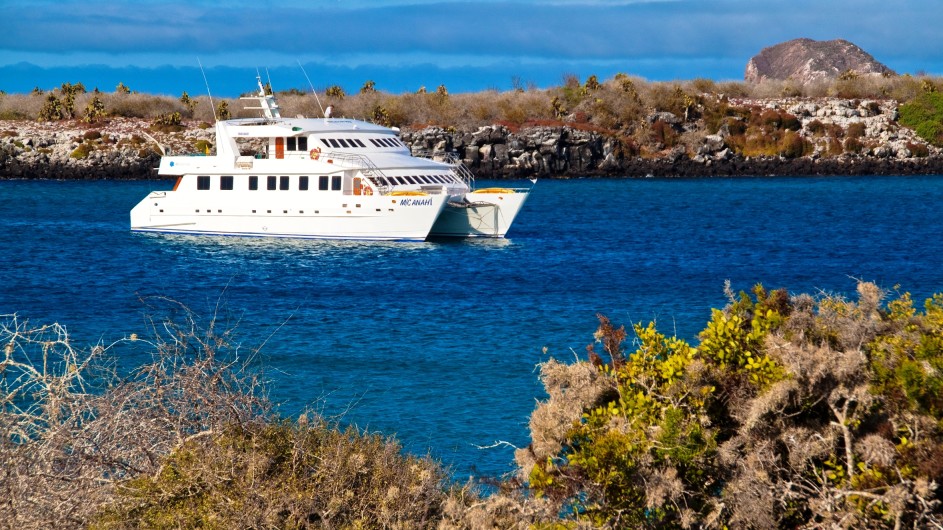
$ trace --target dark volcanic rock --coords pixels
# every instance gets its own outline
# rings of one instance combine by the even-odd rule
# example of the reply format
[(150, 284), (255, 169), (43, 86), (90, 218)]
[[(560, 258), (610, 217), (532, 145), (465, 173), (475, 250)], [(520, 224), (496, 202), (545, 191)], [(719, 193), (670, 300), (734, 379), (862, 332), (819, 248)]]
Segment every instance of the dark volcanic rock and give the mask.
[(748, 62), (744, 77), (747, 82), (757, 83), (765, 79), (778, 80), (792, 79), (803, 84), (836, 78), (845, 72), (852, 71), (860, 75), (896, 75), (888, 67), (877, 61), (869, 54), (852, 43), (841, 39), (828, 41), (818, 41), (804, 38), (789, 41), (765, 48)]

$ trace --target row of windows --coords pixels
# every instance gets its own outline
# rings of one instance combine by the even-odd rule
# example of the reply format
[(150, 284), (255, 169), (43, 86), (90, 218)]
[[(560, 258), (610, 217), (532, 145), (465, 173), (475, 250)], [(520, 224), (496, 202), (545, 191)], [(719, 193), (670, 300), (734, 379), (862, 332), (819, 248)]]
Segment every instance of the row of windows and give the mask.
[[(359, 139), (355, 138), (351, 139), (337, 138), (320, 138), (321, 143), (327, 147), (332, 148), (366, 148), (367, 146)], [(368, 139), (375, 147), (407, 147), (396, 138), (380, 138), (378, 139), (370, 138)]]
[[(447, 175), (413, 175), (409, 176), (383, 177), (379, 176), (371, 177), (378, 183), (385, 186), (429, 184), (449, 184), (455, 182), (453, 178)], [(342, 189), (342, 176), (318, 176), (318, 189), (324, 191), (330, 190), (337, 191)], [(290, 190), (290, 176), (266, 176), (265, 185), (267, 190)], [(234, 177), (225, 175), (220, 177), (219, 190), (234, 190)], [(197, 190), (209, 190), (211, 185), (209, 176), (197, 176)], [(298, 181), (298, 190), (305, 191), (309, 189), (309, 176), (299, 176)], [(248, 190), (259, 190), (259, 176), (248, 176)]]
[(308, 151), (308, 137), (288, 137), (286, 140), (286, 151)]
[(372, 177), (382, 184), (389, 186), (413, 184), (447, 184), (454, 183), (454, 179), (446, 175), (412, 175), (414, 176), (390, 177)]
[[(342, 176), (318, 176), (318, 190), (325, 191), (338, 191), (342, 189)], [(267, 176), (265, 184), (267, 190), (290, 190), (290, 176)], [(220, 190), (234, 190), (234, 177), (225, 175), (220, 177), (219, 186)], [(211, 190), (210, 176), (197, 176), (197, 190)], [(300, 176), (298, 179), (298, 190), (303, 191), (309, 190), (309, 176)], [(259, 190), (259, 176), (249, 176), (248, 181), (248, 190)]]

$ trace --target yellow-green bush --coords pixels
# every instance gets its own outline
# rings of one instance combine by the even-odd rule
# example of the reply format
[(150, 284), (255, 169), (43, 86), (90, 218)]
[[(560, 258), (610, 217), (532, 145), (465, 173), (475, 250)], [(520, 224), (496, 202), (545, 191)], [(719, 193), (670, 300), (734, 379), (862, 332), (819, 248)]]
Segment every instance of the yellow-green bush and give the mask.
[[(757, 285), (751, 296), (741, 292), (724, 310), (714, 310), (696, 348), (681, 340), (660, 335), (653, 324), (634, 326), (634, 352), (621, 349), (626, 333), (603, 317), (595, 338), (606, 354), (599, 355), (591, 344), (587, 364), (596, 367), (598, 391), (582, 394), (583, 417), (566, 427), (551, 455), (535, 445), (517, 455), (522, 465), (532, 455), (528, 476), (531, 493), (554, 504), (567, 521), (605, 528), (684, 528), (707, 527), (781, 528), (841, 526), (859, 528), (932, 527), (943, 523), (943, 507), (935, 485), (943, 480), (943, 306), (943, 294), (932, 297), (919, 312), (906, 294), (883, 304), (884, 292), (872, 284), (860, 283), (857, 303), (836, 297), (789, 296), (783, 289), (769, 292)], [(531, 422), (533, 440), (554, 439), (552, 413), (561, 409), (559, 388), (585, 388), (587, 377), (578, 370), (545, 365), (557, 374), (548, 390), (551, 399), (539, 405)], [(560, 380), (560, 373), (572, 374), (572, 381)]]

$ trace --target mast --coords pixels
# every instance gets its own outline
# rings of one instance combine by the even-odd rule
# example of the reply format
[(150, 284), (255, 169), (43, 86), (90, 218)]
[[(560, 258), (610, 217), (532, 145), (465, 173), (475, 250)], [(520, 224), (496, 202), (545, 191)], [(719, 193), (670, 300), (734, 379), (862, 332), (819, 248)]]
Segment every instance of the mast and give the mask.
[(272, 119), (277, 119), (281, 118), (278, 104), (277, 104), (273, 94), (266, 94), (264, 86), (261, 81), (261, 77), (257, 75), (257, 83), (259, 90), (258, 96), (252, 97), (242, 97), (239, 99), (257, 101), (260, 106), (258, 107), (243, 107), (247, 110), (262, 110), (265, 118)]

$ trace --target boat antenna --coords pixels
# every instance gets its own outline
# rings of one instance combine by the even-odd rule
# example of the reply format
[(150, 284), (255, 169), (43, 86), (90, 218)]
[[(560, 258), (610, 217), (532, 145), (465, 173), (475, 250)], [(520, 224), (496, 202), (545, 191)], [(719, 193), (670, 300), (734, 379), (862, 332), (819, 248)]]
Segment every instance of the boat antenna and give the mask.
[(301, 64), (300, 60), (296, 60), (310, 86), (312, 93), (315, 97), (318, 105), (321, 111), (322, 115), (324, 115), (324, 109), (319, 99), (316, 91), (302, 64)]
[(218, 121), (218, 116), (217, 118), (216, 110), (211, 93), (210, 89), (204, 69), (201, 62), (198, 57), (198, 63), (200, 67), (202, 73), (209, 97), (209, 100), (214, 117), (214, 121)]
[(266, 68), (266, 74), (268, 81), (269, 88), (271, 92), (271, 95), (275, 96), (274, 95), (274, 89), (268, 68)]

